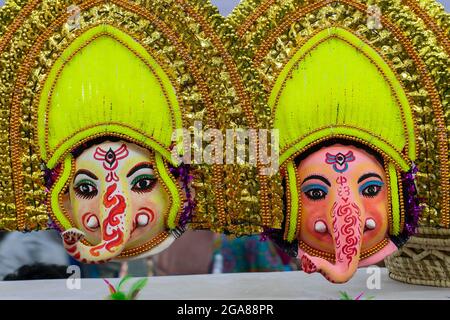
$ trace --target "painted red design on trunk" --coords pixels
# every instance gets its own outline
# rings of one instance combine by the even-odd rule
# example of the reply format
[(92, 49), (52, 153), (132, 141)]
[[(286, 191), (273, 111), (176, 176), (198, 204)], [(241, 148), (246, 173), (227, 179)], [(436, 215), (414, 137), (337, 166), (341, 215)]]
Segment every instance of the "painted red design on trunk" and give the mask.
[(73, 247), (70, 247), (66, 249), (69, 254), (71, 254), (75, 252), (77, 248), (76, 246), (71, 246)]
[(124, 240), (123, 226), (119, 225), (124, 222), (124, 215), (126, 207), (125, 198), (119, 194), (115, 194), (118, 185), (115, 182), (107, 187), (107, 190), (103, 198), (103, 205), (110, 210), (103, 222), (102, 231), (103, 232), (102, 237), (104, 241), (101, 245), (94, 247), (90, 249), (91, 254), (95, 256), (99, 256), (99, 251), (104, 248), (110, 252), (116, 247), (122, 244)]
[[(353, 259), (357, 254), (361, 236), (357, 231), (361, 229), (360, 222), (360, 211), (357, 205), (353, 203), (346, 203), (342, 205), (335, 203), (333, 207), (333, 229), (335, 237), (335, 242), (336, 262), (342, 262), (346, 261), (348, 266), (350, 265)], [(341, 238), (345, 243), (341, 243)]]

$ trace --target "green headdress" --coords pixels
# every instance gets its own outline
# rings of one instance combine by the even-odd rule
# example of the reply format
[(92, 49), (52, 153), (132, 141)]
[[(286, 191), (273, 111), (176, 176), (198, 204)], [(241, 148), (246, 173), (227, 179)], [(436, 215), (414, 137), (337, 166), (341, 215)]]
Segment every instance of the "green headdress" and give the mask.
[(86, 140), (99, 136), (124, 136), (156, 151), (168, 161), (171, 161), (170, 147), (172, 143), (171, 138), (175, 129), (182, 128), (181, 112), (173, 86), (169, 78), (162, 68), (143, 47), (130, 36), (116, 28), (106, 25), (99, 25), (85, 32), (69, 45), (55, 62), (44, 84), (38, 109), (37, 126), (40, 153), (48, 168), (52, 169), (64, 155)]

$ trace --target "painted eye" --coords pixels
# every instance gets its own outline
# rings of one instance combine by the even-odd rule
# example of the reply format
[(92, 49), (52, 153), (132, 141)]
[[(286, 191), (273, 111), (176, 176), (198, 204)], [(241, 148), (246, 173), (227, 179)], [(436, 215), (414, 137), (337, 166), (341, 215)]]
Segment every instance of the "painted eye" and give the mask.
[(91, 199), (95, 197), (98, 193), (98, 190), (96, 186), (92, 181), (88, 180), (82, 180), (78, 182), (74, 188), (75, 193), (80, 197), (84, 199)]
[(325, 198), (327, 194), (324, 190), (317, 188), (313, 188), (306, 191), (304, 192), (306, 196), (310, 199), (315, 201), (320, 200)]
[(361, 192), (363, 196), (373, 198), (371, 197), (375, 197), (381, 191), (382, 187), (381, 185), (376, 184), (372, 184), (367, 186)]
[(156, 180), (155, 176), (148, 174), (138, 175), (135, 179), (134, 178), (131, 184), (132, 186), (132, 191), (140, 193), (149, 192), (151, 191), (156, 183), (157, 180)]

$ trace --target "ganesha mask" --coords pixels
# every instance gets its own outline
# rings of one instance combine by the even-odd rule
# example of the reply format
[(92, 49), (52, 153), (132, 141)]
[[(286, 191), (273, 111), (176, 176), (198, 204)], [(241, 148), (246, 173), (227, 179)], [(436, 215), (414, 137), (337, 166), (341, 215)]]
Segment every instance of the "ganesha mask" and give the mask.
[(389, 230), (390, 212), (387, 177), (382, 163), (373, 155), (360, 148), (350, 145), (335, 144), (318, 150), (301, 160), (297, 168), (301, 202), (301, 228), (299, 234), (299, 257), (302, 261), (304, 271), (309, 272), (317, 271), (324, 274), (328, 279), (330, 274), (337, 275), (332, 281), (341, 282), (350, 277), (355, 271), (357, 267), (366, 266), (376, 263), (397, 249), (395, 245), (389, 238)]

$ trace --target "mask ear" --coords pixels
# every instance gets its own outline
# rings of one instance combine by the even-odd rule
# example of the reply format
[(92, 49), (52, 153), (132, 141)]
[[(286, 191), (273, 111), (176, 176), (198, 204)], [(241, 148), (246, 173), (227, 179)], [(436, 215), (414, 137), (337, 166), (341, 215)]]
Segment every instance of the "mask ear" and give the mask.
[(60, 200), (61, 205), (64, 207), (66, 213), (73, 222), (74, 219), (71, 202), (69, 188), (70, 188), (70, 184), (62, 195), (61, 193)]
[(180, 216), (182, 205), (183, 196), (180, 187), (175, 182), (173, 177), (170, 173), (162, 157), (159, 153), (155, 153), (155, 159), (156, 167), (158, 171), (158, 175), (162, 182), (164, 187), (168, 193), (170, 198), (170, 208), (168, 214), (166, 218), (166, 224), (169, 229), (173, 229), (176, 228), (178, 220)]
[(286, 166), (286, 197), (287, 201), (286, 208), (287, 213), (285, 229), (284, 239), (290, 242), (294, 241), (297, 235), (301, 219), (300, 220), (301, 205), (299, 200), (298, 183), (296, 169), (293, 161), (289, 161)]
[(68, 154), (64, 160), (61, 166), (61, 170), (58, 177), (49, 194), (49, 202), (51, 206), (52, 219), (59, 222), (60, 226), (65, 230), (72, 228), (73, 226), (71, 222), (72, 221), (72, 213), (68, 214), (69, 212), (65, 210), (69, 207), (70, 210), (70, 196), (69, 192), (66, 192), (68, 184), (73, 174), (74, 162), (73, 158), (71, 154)]
[(385, 170), (388, 180), (389, 193), (388, 197), (390, 206), (389, 221), (389, 231), (390, 235), (394, 236), (398, 236), (403, 229), (404, 219), (403, 195), (402, 184), (397, 170), (393, 163), (385, 159)]

